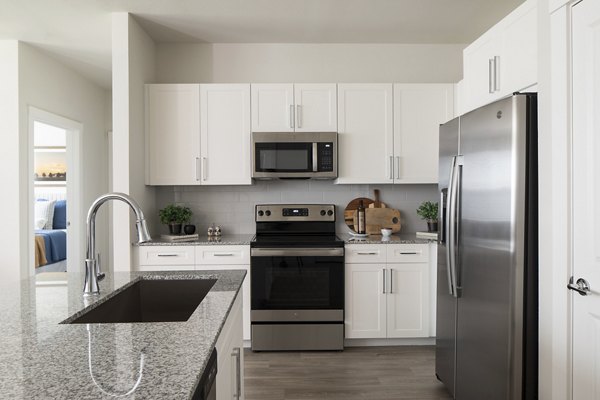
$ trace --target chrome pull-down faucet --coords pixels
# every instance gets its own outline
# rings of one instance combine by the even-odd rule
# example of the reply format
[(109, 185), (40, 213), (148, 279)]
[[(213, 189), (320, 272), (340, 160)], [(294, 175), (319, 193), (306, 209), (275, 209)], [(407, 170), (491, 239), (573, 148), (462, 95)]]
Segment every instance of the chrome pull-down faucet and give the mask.
[(138, 239), (138, 243), (146, 242), (151, 240), (143, 213), (137, 202), (127, 195), (123, 193), (107, 193), (96, 199), (91, 205), (87, 215), (87, 249), (85, 263), (85, 279), (83, 292), (84, 296), (99, 295), (99, 288), (98, 281), (104, 278), (104, 274), (100, 270), (100, 264), (99, 255), (96, 255), (95, 244), (95, 221), (97, 212), (101, 205), (110, 200), (119, 200), (128, 204), (136, 215), (136, 224)]

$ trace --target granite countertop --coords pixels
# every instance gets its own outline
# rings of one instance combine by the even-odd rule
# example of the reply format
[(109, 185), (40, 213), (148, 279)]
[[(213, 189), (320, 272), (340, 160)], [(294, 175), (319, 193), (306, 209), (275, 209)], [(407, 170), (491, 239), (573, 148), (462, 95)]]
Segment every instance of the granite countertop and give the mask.
[[(191, 397), (246, 274), (243, 270), (221, 271), (139, 272), (109, 274), (100, 284), (101, 293), (97, 298), (84, 300), (82, 293), (83, 277), (75, 273), (60, 274), (62, 282), (36, 282), (35, 278), (0, 285), (0, 393), (2, 398), (53, 399), (75, 398), (80, 399), (106, 399), (127, 393), (133, 388), (139, 375), (141, 354), (145, 355), (140, 383), (132, 393), (123, 397), (127, 399), (187, 399)], [(99, 324), (59, 324), (64, 320), (92, 305), (97, 305), (142, 277), (146, 279), (217, 279), (216, 283), (187, 321), (182, 322)]]
[(389, 238), (385, 238), (381, 235), (370, 235), (365, 238), (357, 238), (349, 233), (337, 234), (346, 244), (425, 244), (438, 242), (436, 240), (417, 237), (415, 233), (396, 234), (392, 234)]
[(206, 237), (205, 232), (200, 234), (198, 240), (187, 242), (172, 242), (161, 239), (160, 235), (151, 241), (140, 244), (133, 244), (138, 246), (181, 246), (210, 245), (249, 245), (255, 234), (229, 234), (218, 237)]

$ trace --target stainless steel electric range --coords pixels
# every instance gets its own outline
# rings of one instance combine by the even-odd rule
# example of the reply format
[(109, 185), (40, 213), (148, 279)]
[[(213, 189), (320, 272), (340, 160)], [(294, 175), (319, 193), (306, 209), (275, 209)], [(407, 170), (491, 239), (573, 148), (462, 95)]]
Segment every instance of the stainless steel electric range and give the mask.
[(253, 351), (302, 350), (343, 350), (344, 330), (344, 243), (335, 234), (335, 206), (315, 204), (257, 205), (255, 211), (256, 235), (251, 244), (251, 343)]

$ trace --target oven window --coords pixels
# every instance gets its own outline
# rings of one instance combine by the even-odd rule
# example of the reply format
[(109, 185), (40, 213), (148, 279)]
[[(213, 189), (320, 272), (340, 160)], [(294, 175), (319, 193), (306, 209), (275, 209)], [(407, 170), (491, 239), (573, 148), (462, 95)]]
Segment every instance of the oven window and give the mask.
[(312, 143), (255, 143), (256, 163), (255, 167), (257, 172), (303, 172), (312, 170)]
[(344, 300), (344, 268), (343, 257), (253, 257), (251, 263), (251, 295), (252, 309), (258, 310), (301, 309), (342, 309)]

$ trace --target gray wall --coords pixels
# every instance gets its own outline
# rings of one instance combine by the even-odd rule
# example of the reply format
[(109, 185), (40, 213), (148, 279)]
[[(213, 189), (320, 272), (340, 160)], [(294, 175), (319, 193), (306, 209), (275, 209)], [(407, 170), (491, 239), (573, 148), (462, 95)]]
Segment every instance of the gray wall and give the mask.
[[(343, 209), (354, 197), (373, 197), (373, 189), (379, 189), (381, 193), (381, 200), (391, 207), (401, 211), (401, 233), (410, 233), (426, 229), (426, 223), (416, 215), (416, 209), (422, 201), (437, 201), (437, 185), (337, 185), (327, 181), (260, 181), (250, 186), (192, 186), (158, 187), (157, 192), (157, 205), (159, 209), (170, 203), (174, 203), (189, 206), (194, 213), (192, 222), (197, 225), (199, 233), (203, 234), (211, 222), (221, 225), (225, 234), (255, 233), (254, 214), (254, 205), (265, 203), (320, 203), (335, 204), (337, 208), (337, 232), (342, 233), (349, 231), (343, 222)], [(167, 233), (167, 228), (163, 225), (160, 233)]]

